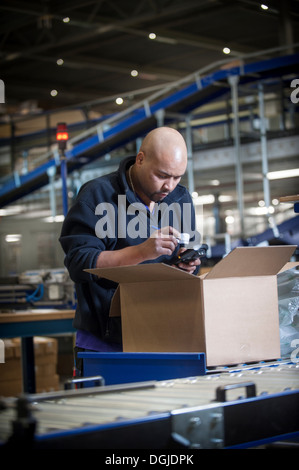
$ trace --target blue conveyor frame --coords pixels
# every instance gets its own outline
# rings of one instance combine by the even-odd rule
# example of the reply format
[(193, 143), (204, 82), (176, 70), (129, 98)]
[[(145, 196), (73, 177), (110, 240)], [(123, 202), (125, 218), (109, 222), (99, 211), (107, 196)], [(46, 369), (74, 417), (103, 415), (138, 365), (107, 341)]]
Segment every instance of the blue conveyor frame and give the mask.
[[(229, 68), (221, 68), (202, 77), (197, 73), (193, 74), (193, 81), (179, 90), (171, 93), (171, 85), (168, 95), (150, 104), (149, 99), (138, 108), (133, 108), (130, 114), (126, 112), (117, 114), (117, 120), (113, 117), (110, 125), (105, 128), (105, 121), (93, 128), (93, 136), (83, 133), (81, 142), (76, 136), (76, 141), (71, 149), (67, 150), (65, 155), (69, 174), (108, 153), (143, 135), (151, 129), (157, 126), (157, 115), (160, 111), (182, 113), (188, 113), (203, 103), (213, 99), (223, 93), (227, 92), (227, 78), (233, 75), (240, 76), (240, 84), (253, 82), (271, 77), (279, 77), (286, 73), (295, 73), (299, 68), (299, 54), (293, 54), (247, 64), (240, 62), (240, 66)], [(54, 152), (46, 162), (26, 174), (21, 175), (16, 174), (5, 184), (0, 189), (0, 208), (12, 203), (38, 189), (49, 184), (48, 172), (51, 167), (60, 167), (61, 164), (59, 154)], [(215, 86), (224, 83), (215, 93)]]

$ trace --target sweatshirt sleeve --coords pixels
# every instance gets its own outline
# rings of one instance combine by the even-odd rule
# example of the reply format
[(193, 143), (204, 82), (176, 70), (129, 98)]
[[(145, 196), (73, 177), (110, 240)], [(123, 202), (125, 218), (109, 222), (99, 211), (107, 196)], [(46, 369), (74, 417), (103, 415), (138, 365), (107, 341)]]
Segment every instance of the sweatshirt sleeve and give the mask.
[(104, 240), (97, 237), (95, 233), (95, 227), (98, 219), (94, 212), (86, 203), (79, 200), (72, 206), (67, 215), (63, 224), (61, 235), (59, 240), (64, 251), (65, 255), (64, 263), (69, 272), (71, 279), (75, 282), (88, 282), (97, 279), (88, 273), (84, 272), (84, 269), (91, 269), (95, 267), (97, 258), (102, 250), (106, 249)]

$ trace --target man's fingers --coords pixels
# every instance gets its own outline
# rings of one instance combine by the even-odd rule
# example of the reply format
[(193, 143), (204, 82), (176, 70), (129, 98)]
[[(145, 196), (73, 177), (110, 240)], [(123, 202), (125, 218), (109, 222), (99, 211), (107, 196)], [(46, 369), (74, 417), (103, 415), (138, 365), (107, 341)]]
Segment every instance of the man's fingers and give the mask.
[(173, 227), (171, 226), (166, 226), (168, 227), (164, 227), (161, 229), (161, 233), (166, 236), (172, 236), (176, 238), (180, 238), (180, 232)]
[(179, 240), (181, 235), (179, 231), (174, 228), (170, 226), (155, 230), (151, 235), (151, 237), (157, 238), (158, 237), (166, 238), (170, 238), (173, 240)]

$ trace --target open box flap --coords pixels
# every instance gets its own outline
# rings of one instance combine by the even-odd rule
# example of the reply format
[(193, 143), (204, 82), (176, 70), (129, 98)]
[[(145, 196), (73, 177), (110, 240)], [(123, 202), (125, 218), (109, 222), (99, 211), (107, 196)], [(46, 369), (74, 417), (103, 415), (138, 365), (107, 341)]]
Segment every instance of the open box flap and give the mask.
[(290, 262), (286, 263), (283, 267), (279, 272), (278, 274), (282, 273), (289, 270), (297, 267), (299, 268), (299, 262), (297, 261), (293, 262)]
[(228, 255), (215, 265), (211, 271), (206, 274), (205, 279), (212, 279), (234, 277), (257, 276), (276, 275), (280, 270), (289, 260), (297, 246), (295, 245), (287, 245), (285, 246), (251, 247), (238, 247), (231, 251)]
[(119, 283), (145, 282), (156, 281), (183, 280), (190, 279), (198, 279), (193, 275), (179, 269), (162, 263), (151, 263), (149, 264), (142, 264), (130, 266), (126, 266), (106, 268), (85, 269), (85, 271), (98, 276), (98, 277), (107, 279)]

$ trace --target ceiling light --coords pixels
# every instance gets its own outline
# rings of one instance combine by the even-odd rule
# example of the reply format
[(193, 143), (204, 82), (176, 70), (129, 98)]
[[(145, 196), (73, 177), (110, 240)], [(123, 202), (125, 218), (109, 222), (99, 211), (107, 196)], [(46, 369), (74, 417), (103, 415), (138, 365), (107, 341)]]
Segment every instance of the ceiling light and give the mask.
[(234, 216), (229, 215), (230, 216), (228, 216), (225, 218), (225, 222), (228, 224), (233, 224), (235, 220), (234, 217)]
[(233, 196), (229, 195), (220, 195), (218, 199), (220, 201), (218, 202), (223, 202), (223, 203), (227, 202), (231, 202), (233, 200)]
[(22, 237), (22, 235), (20, 234), (9, 234), (5, 236), (5, 241), (9, 243), (20, 242), (20, 241)]
[(53, 97), (57, 96), (58, 92), (56, 89), (52, 89), (54, 90), (51, 90), (50, 95), (51, 93), (52, 98)]
[(279, 171), (275, 171), (267, 173), (267, 176), (269, 180), (281, 179), (295, 177), (299, 176), (299, 168), (295, 168), (297, 169), (283, 170)]
[(20, 214), (23, 210), (23, 206), (21, 205), (13, 205), (11, 206), (10, 206), (5, 209), (0, 209), (0, 216), (9, 216), (17, 214)]
[(270, 207), (252, 207), (248, 209), (248, 213), (251, 215), (255, 216), (259, 216), (273, 214), (274, 212), (274, 207), (272, 206), (268, 206)]
[(66, 23), (70, 22), (70, 18), (68, 17), (64, 17), (63, 20), (64, 23)]
[(208, 195), (199, 196), (193, 200), (193, 202), (195, 205), (199, 205), (212, 204), (215, 202), (215, 198), (214, 195), (210, 194), (206, 194)]
[(44, 218), (44, 221), (48, 223), (61, 222), (63, 222), (65, 217), (63, 216), (65, 215), (58, 215), (54, 216), (51, 216)]
[(124, 98), (118, 97), (115, 101), (117, 105), (119, 105), (123, 104), (123, 99)]
[(259, 5), (261, 6), (261, 9), (266, 10), (268, 10), (269, 7), (266, 5), (264, 4)]
[(230, 48), (226, 47), (223, 48), (223, 53), (225, 54), (229, 54), (231, 52)]
[(63, 59), (59, 59), (56, 61), (57, 65), (63, 65), (64, 61)]
[(138, 71), (134, 69), (134, 70), (131, 71), (131, 76), (133, 77), (137, 77), (138, 75)]
[(156, 34), (154, 33), (149, 33), (149, 39), (156, 39)]

